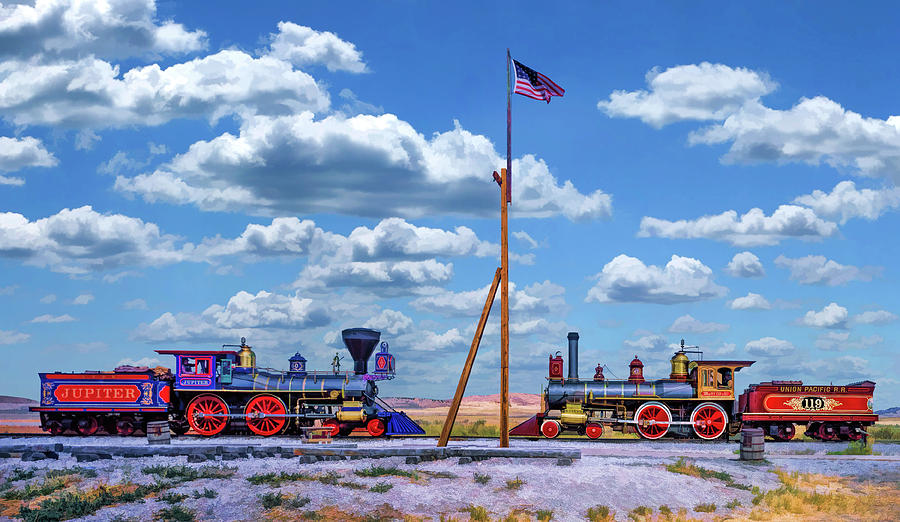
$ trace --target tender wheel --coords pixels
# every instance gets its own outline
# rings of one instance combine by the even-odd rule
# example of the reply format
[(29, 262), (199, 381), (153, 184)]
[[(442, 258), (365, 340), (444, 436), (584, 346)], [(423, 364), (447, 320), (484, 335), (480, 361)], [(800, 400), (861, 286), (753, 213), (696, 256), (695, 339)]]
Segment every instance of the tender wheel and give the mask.
[(602, 425), (597, 423), (588, 423), (585, 428), (585, 433), (589, 439), (597, 439), (601, 437), (603, 430)]
[(187, 420), (180, 417), (169, 421), (169, 427), (172, 432), (177, 436), (183, 436), (190, 430), (190, 426)]
[(65, 429), (61, 422), (53, 420), (47, 423), (47, 430), (51, 435), (56, 436), (63, 434)]
[(225, 428), (227, 424), (227, 417), (213, 417), (209, 415), (221, 415), (229, 413), (228, 408), (224, 401), (220, 398), (214, 395), (201, 395), (194, 398), (188, 405), (186, 412), (186, 417), (191, 428), (198, 433), (204, 436), (213, 436), (222, 432)]
[(116, 433), (121, 436), (130, 436), (134, 433), (136, 429), (136, 425), (135, 420), (129, 417), (121, 417), (116, 423)]
[(558, 436), (561, 430), (559, 422), (555, 420), (545, 420), (541, 426), (541, 432), (544, 437), (549, 438), (554, 438)]
[(90, 436), (95, 434), (99, 427), (99, 423), (96, 417), (82, 417), (77, 420), (75, 424), (75, 429), (78, 434), (82, 436)]
[(379, 418), (375, 418), (368, 421), (366, 425), (366, 428), (369, 434), (374, 437), (378, 437), (382, 436), (386, 432), (386, 428), (385, 424), (383, 420)]
[(786, 423), (780, 424), (775, 428), (775, 433), (772, 438), (777, 441), (784, 442), (790, 441), (794, 437), (795, 433), (795, 426), (791, 423)]
[(649, 402), (640, 406), (635, 413), (636, 427), (639, 434), (644, 438), (652, 440), (658, 439), (664, 436), (667, 432), (672, 421), (672, 417), (670, 412), (666, 406), (661, 403), (655, 402)]
[(852, 441), (858, 441), (862, 439), (865, 434), (861, 426), (857, 424), (852, 424), (850, 427), (850, 431), (848, 434), (848, 439)]
[(330, 428), (332, 430), (327, 434), (332, 437), (336, 437), (340, 432), (340, 423), (334, 419), (330, 419), (323, 422), (321, 426)]
[(720, 437), (726, 431), (728, 423), (728, 416), (724, 409), (719, 405), (714, 403), (703, 403), (696, 407), (692, 413), (690, 418), (695, 434), (699, 437), (706, 440), (713, 440)]
[(818, 435), (821, 440), (826, 441), (831, 441), (836, 440), (839, 436), (839, 430), (835, 429), (834, 425), (823, 423), (818, 427)]
[(269, 415), (286, 415), (286, 409), (283, 402), (276, 397), (269, 395), (262, 395), (254, 397), (245, 408), (245, 412), (247, 427), (255, 434), (268, 437), (279, 433), (284, 427), (286, 423), (286, 417), (273, 417)]

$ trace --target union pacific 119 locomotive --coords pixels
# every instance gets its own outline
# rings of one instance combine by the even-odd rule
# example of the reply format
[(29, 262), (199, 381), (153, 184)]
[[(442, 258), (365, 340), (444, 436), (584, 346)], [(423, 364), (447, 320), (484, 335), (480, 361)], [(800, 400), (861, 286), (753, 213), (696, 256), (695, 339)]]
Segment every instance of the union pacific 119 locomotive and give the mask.
[(879, 417), (872, 412), (872, 399), (875, 383), (868, 381), (842, 386), (803, 386), (801, 381), (778, 381), (752, 385), (735, 402), (734, 375), (740, 369), (751, 366), (756, 361), (690, 360), (685, 349), (683, 339), (681, 349), (671, 359), (672, 370), (668, 379), (644, 381), (642, 363), (636, 356), (629, 366), (628, 380), (606, 380), (599, 364), (593, 379), (578, 379), (578, 333), (569, 332), (569, 375), (564, 378), (562, 356), (550, 356), (548, 384), (542, 395), (542, 412), (510, 430), (510, 435), (554, 438), (566, 430), (595, 439), (601, 436), (605, 427), (619, 431), (634, 429), (644, 439), (659, 439), (667, 435), (696, 436), (710, 441), (737, 432), (742, 424), (764, 428), (768, 436), (776, 440), (786, 441), (794, 437), (794, 424), (807, 425), (806, 435), (822, 440), (856, 440), (865, 435), (864, 428), (875, 423)]
[(305, 358), (298, 353), (291, 357), (289, 370), (283, 371), (257, 367), (255, 354), (242, 338), (237, 350), (156, 350), (161, 354), (175, 356), (175, 375), (167, 369), (118, 369), (112, 372), (41, 373), (41, 405), (30, 409), (41, 413), (42, 428), (52, 434), (61, 434), (69, 430), (85, 436), (97, 433), (101, 429), (109, 434), (129, 435), (144, 428), (149, 421), (168, 420), (173, 433), (183, 434), (192, 429), (201, 435), (212, 436), (227, 432), (248, 430), (257, 435), (268, 436), (313, 425), (316, 420), (330, 428), (333, 436), (346, 435), (356, 428), (365, 428), (369, 435), (424, 434), (424, 430), (402, 412), (395, 411), (379, 399), (376, 382), (393, 378), (395, 374), (394, 360), (385, 341), (376, 355), (374, 372), (368, 373), (368, 361), (380, 340), (380, 333), (371, 329), (355, 328), (342, 331), (342, 338), (354, 362), (353, 372), (340, 372), (338, 358), (332, 371), (307, 371)]

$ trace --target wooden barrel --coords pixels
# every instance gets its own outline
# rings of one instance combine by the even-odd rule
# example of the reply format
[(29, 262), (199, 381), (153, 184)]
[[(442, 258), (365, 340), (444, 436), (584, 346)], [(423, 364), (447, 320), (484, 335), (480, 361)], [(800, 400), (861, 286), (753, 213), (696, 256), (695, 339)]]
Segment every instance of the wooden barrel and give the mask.
[(170, 444), (170, 430), (168, 421), (153, 421), (147, 423), (147, 427), (146, 429), (148, 444)]
[(765, 437), (764, 430), (760, 428), (744, 428), (742, 432), (740, 454), (740, 460), (760, 460), (764, 459), (764, 439)]

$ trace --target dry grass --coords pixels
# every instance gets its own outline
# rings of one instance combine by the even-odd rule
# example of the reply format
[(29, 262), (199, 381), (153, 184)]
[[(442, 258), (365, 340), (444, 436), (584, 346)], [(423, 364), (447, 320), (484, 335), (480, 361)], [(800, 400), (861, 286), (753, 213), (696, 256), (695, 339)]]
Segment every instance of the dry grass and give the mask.
[(782, 484), (779, 488), (758, 494), (753, 500), (754, 506), (748, 515), (751, 520), (783, 520), (787, 518), (798, 520), (847, 519), (858, 520), (900, 520), (900, 490), (895, 486), (853, 483), (848, 480), (813, 474), (776, 472)]

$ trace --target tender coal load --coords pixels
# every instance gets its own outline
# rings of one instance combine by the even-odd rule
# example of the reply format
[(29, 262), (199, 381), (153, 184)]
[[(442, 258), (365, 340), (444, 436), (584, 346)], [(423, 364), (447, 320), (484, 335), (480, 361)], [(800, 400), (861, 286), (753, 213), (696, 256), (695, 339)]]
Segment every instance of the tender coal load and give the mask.
[(354, 370), (355, 374), (367, 374), (367, 363), (380, 339), (380, 332), (371, 329), (361, 328), (351, 328), (342, 331), (342, 338), (354, 361)]

